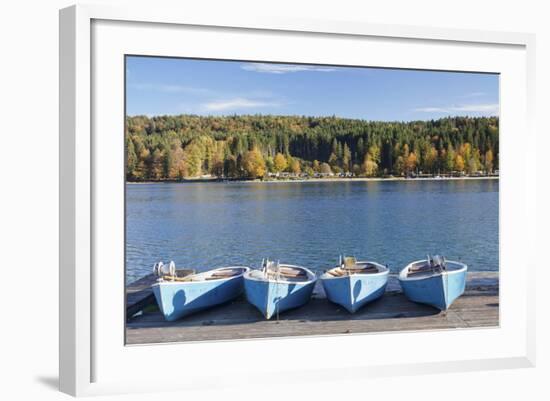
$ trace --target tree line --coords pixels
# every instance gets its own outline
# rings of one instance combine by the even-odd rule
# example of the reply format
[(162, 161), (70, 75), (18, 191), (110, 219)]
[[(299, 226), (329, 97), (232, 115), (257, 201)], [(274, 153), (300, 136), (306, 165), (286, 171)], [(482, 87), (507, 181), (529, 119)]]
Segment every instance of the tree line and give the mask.
[(451, 117), (426, 121), (398, 122), (384, 122), (328, 117), (254, 115), (214, 116), (181, 115), (149, 117), (141, 116), (127, 117), (125, 134), (126, 142), (126, 177), (128, 181), (175, 180), (209, 175), (217, 177), (242, 179), (261, 178), (271, 173), (289, 172), (295, 174), (334, 174), (345, 173), (368, 177), (401, 176), (421, 172), (425, 174), (445, 174), (453, 172), (475, 173), (479, 171), (490, 173), (498, 169), (499, 129), (499, 117)]

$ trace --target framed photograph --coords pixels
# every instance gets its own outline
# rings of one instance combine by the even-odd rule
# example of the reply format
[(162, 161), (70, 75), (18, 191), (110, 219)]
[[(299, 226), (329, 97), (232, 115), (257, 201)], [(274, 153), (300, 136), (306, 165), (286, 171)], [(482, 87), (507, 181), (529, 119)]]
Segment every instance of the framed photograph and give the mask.
[[(213, 380), (220, 386), (233, 386), (242, 374), (260, 383), (274, 373), (284, 380), (317, 380), (344, 372), (356, 378), (395, 374), (525, 367), (534, 365), (534, 290), (533, 275), (534, 195), (533, 161), (523, 144), (535, 141), (532, 122), (534, 37), (529, 35), (335, 22), (268, 19), (233, 20), (138, 9), (74, 6), (60, 12), (60, 246), (60, 390), (74, 395), (198, 388)], [(158, 372), (143, 366), (164, 366)]]

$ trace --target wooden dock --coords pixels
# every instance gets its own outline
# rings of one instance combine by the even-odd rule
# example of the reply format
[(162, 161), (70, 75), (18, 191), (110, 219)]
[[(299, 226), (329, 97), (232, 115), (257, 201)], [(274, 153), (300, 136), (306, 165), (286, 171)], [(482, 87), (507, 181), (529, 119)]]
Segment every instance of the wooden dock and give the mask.
[(410, 330), (441, 329), (499, 326), (499, 291), (498, 272), (470, 272), (468, 276), (467, 286), (465, 294), (456, 300), (447, 312), (442, 312), (429, 306), (409, 302), (402, 293), (396, 275), (390, 276), (386, 293), (382, 298), (366, 306), (352, 315), (341, 307), (330, 302), (326, 299), (321, 283), (317, 282), (312, 299), (306, 306), (280, 314), (279, 321), (275, 319), (266, 321), (260, 313), (242, 297), (228, 304), (195, 314), (175, 322), (166, 322), (157, 308), (150, 286), (155, 280), (154, 275), (148, 275), (127, 287), (127, 312), (126, 345), (136, 344), (256, 338), (377, 332)]

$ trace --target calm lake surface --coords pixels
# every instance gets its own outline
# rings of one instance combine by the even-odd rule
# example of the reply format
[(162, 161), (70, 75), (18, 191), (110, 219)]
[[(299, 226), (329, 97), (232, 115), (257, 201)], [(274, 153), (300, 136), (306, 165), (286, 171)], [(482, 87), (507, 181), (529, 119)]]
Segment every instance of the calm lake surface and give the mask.
[(463, 180), (419, 181), (367, 181), (260, 183), (244, 182), (220, 183), (127, 184), (126, 258), (128, 283), (151, 272), (154, 262), (175, 260), (177, 268), (188, 267), (201, 270), (230, 265), (246, 265), (257, 268), (264, 257), (285, 263), (302, 265), (318, 271), (335, 266), (339, 253), (388, 264), (394, 273), (411, 261), (424, 258), (427, 253), (444, 255), (449, 259), (465, 261), (471, 271), (498, 270), (499, 262), (498, 244), (499, 180)]

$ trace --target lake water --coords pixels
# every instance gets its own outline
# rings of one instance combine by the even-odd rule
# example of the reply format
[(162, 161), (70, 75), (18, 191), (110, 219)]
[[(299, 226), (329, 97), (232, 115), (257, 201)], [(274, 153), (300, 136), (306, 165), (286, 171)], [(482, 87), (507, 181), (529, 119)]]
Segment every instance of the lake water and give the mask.
[(376, 261), (388, 265), (394, 273), (411, 261), (424, 258), (427, 253), (444, 255), (449, 259), (464, 261), (472, 271), (498, 270), (499, 262), (498, 244), (499, 180), (453, 180), (429, 181), (411, 180), (407, 181), (360, 181), (264, 183), (256, 182), (209, 183), (127, 184), (126, 263), (127, 261), (127, 283), (150, 273), (155, 262), (175, 260), (177, 268), (187, 267), (201, 270), (230, 265), (246, 265), (257, 268), (264, 257), (285, 263), (301, 265), (319, 271), (335, 265), (340, 254)]

